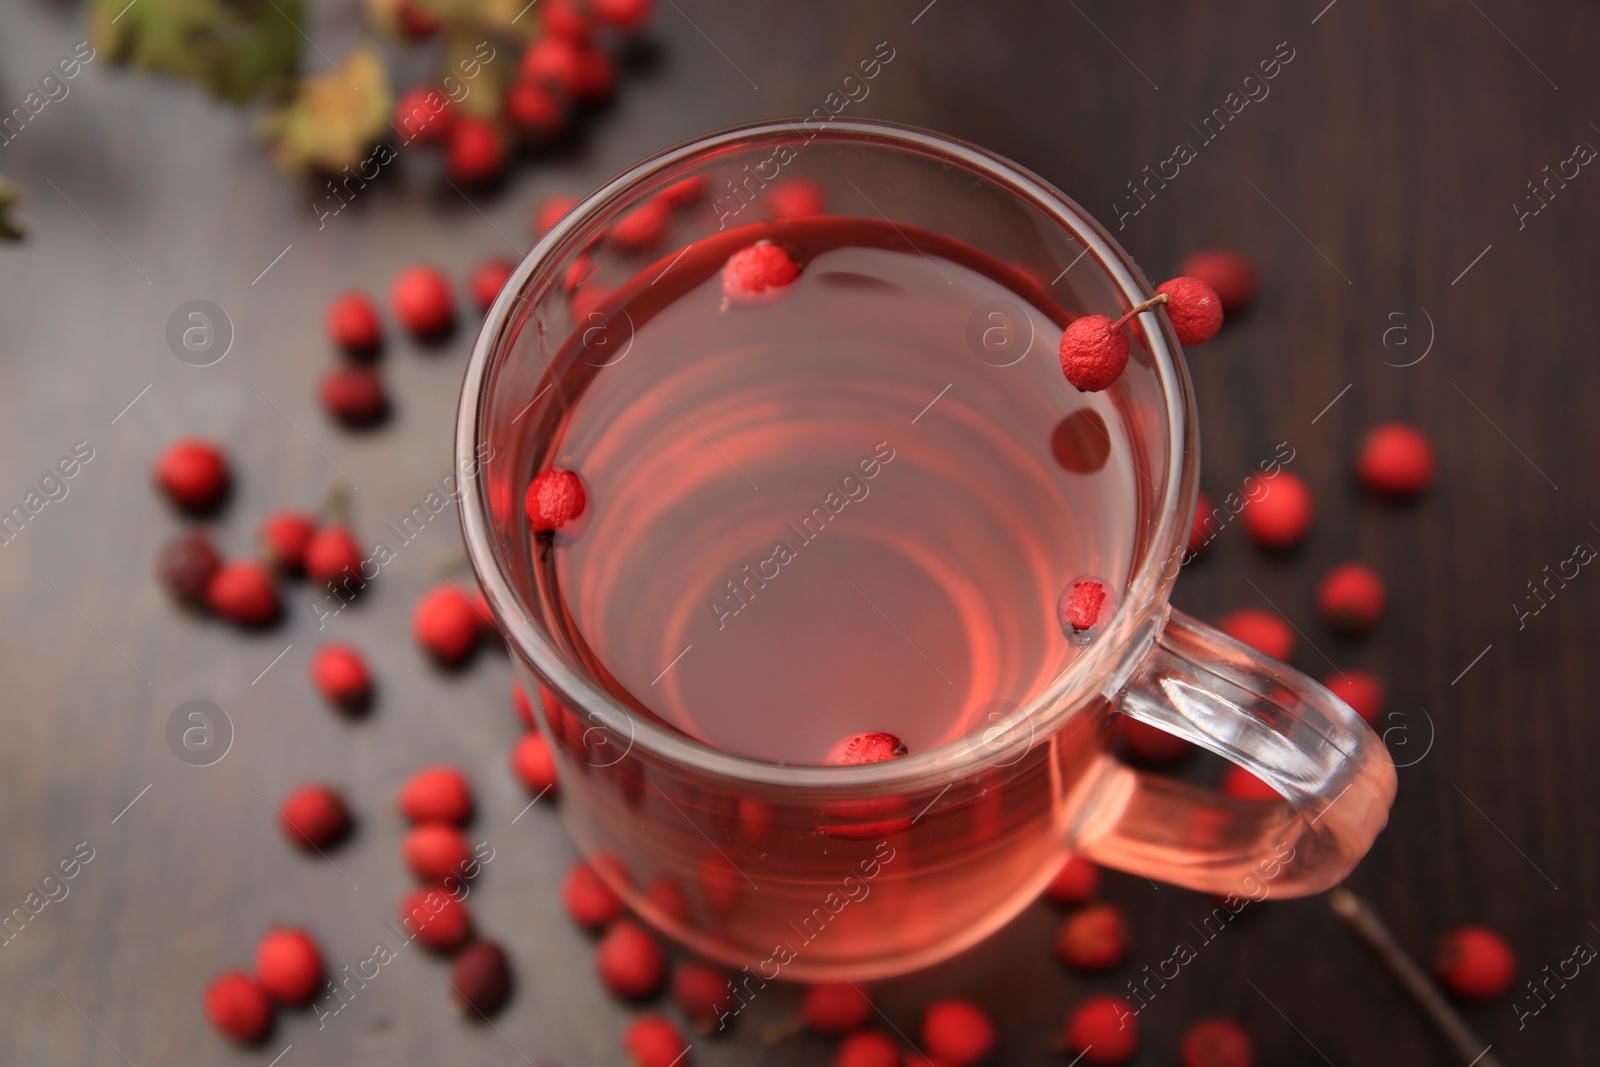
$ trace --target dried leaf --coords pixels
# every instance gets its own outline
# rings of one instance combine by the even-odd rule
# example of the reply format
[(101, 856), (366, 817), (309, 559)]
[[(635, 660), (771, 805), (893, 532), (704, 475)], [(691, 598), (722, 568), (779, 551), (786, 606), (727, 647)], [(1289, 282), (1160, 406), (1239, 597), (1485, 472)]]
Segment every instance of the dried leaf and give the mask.
[(366, 44), (354, 48), (336, 69), (303, 79), (292, 101), (263, 119), (263, 128), (275, 144), (275, 160), (286, 169), (315, 169), (335, 173), (360, 161), (385, 133), (393, 103), (388, 75), (377, 51)]
[(22, 238), (25, 233), (25, 227), (21, 220), (12, 212), (21, 195), (21, 190), (0, 174), (0, 238), (14, 240)]
[(88, 16), (91, 42), (113, 62), (198, 83), (214, 96), (233, 101), (245, 101), (267, 92), (284, 90), (299, 70), (303, 0), (135, 0), (91, 0)]

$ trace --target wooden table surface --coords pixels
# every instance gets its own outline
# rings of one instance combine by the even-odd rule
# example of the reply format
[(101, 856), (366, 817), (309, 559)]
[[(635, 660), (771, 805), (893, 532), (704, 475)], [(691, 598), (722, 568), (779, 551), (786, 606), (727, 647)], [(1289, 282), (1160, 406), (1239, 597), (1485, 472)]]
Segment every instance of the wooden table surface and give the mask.
[[(1600, 367), (1593, 355), (1600, 175), (1542, 182), (1585, 144), (1600, 144), (1600, 17), (1589, 4), (1456, 0), (1211, 5), (985, 4), (962, 0), (787, 4), (667, 0), (654, 21), (655, 57), (573, 145), (470, 204), (409, 159), (319, 230), (316, 189), (274, 173), (245, 116), (97, 59), (0, 154), (0, 169), (27, 188), (32, 237), (0, 252), (0, 503), (8, 510), (81, 441), (94, 456), (0, 553), (4, 616), (0, 911), (21, 907), (61, 859), (94, 850), (73, 881), (0, 948), (0, 1061), (9, 1064), (400, 1064), (621, 1063), (618, 1035), (631, 1011), (607, 998), (592, 975), (590, 946), (562, 915), (557, 888), (572, 853), (554, 812), (528, 802), (504, 765), (514, 727), (503, 656), (447, 677), (427, 665), (406, 636), (409, 608), (460, 543), (453, 522), (432, 526), (322, 635), (301, 586), (284, 627), (247, 637), (175, 612), (151, 576), (153, 550), (178, 524), (148, 487), (151, 459), (174, 436), (197, 432), (229, 443), (238, 490), (213, 532), (230, 552), (245, 552), (270, 508), (313, 504), (342, 476), (355, 483), (354, 520), (367, 531), (406, 513), (451, 466), (449, 430), (471, 331), (432, 353), (396, 343), (385, 364), (398, 411), (384, 432), (338, 432), (316, 407), (313, 382), (331, 358), (319, 321), (327, 298), (346, 285), (382, 291), (400, 266), (425, 256), (459, 279), (483, 256), (526, 252), (531, 207), (554, 191), (582, 192), (643, 155), (718, 126), (812, 110), (880, 40), (897, 53), (854, 113), (925, 125), (981, 143), (1044, 175), (1106, 221), (1152, 277), (1167, 276), (1188, 249), (1220, 242), (1245, 250), (1264, 275), (1259, 306), (1193, 358), (1204, 444), (1202, 485), (1219, 497), (1286, 439), (1318, 499), (1315, 532), (1290, 560), (1266, 559), (1233, 528), (1181, 579), (1175, 603), (1203, 617), (1270, 600), (1303, 631), (1295, 663), (1313, 674), (1359, 665), (1387, 680), (1401, 789), (1390, 827), (1351, 880), (1416, 952), (1450, 924), (1479, 920), (1507, 933), (1529, 978), (1600, 939), (1593, 683), (1599, 577), (1581, 572), (1531, 615), (1528, 588), (1600, 535)], [(262, 1048), (235, 1052), (201, 1021), (198, 995), (214, 972), (248, 963), (257, 936), (274, 922), (307, 924), (338, 967), (368, 955), (405, 884), (390, 797), (409, 770), (444, 759), (471, 770), (482, 801), (474, 833), (497, 851), (472, 900), (482, 926), (511, 947), (520, 990), (491, 1028), (447, 1011), (444, 967), (415, 949), (385, 969), (338, 1017), (288, 1013)], [(1248, 1027), (1268, 1064), (1460, 1064), (1365, 950), (1318, 899), (1270, 904), (1203, 952), (1144, 1012), (1144, 1064), (1175, 1063), (1178, 1035), (1198, 1015), (1223, 1012)], [(1067, 1063), (1045, 1050), (1071, 1003), (1163, 959), (1211, 905), (1202, 896), (1113, 874), (1107, 892), (1132, 910), (1137, 931), (1130, 961), (1107, 979), (1067, 975), (1047, 947), (1060, 916), (1040, 904), (967, 958), (884, 988), (885, 1011), (907, 1033), (930, 994), (963, 991), (993, 1011), (1003, 1034), (997, 1064)], [(1520, 1021), (1509, 998), (1466, 1013), (1505, 1064), (1575, 1063), (1592, 1059), (1600, 975), (1583, 970)], [(1366, 427), (1389, 417), (1415, 421), (1438, 443), (1442, 475), (1415, 507), (1378, 506), (1352, 486), (1353, 449)], [(8, 7), (0, 53), (0, 109), (8, 110), (83, 37), (76, 6), (26, 0)], [(337, 782), (353, 799), (361, 826), (330, 863), (285, 848), (268, 800), (314, 778)], [(1389, 581), (1388, 617), (1368, 641), (1340, 641), (1315, 617), (1311, 594), (1321, 571), (1346, 557), (1369, 560)], [(730, 1036), (695, 1042), (699, 1065), (830, 1063), (830, 1044), (805, 1034), (766, 1046), (760, 1033), (794, 1009), (790, 992), (755, 1003)], [(382, 685), (375, 713), (355, 724), (328, 714), (309, 689), (307, 659), (329, 633), (364, 648)], [(172, 310), (195, 298), (223, 307), (236, 334), (228, 357), (208, 368), (180, 363), (164, 339)], [(211, 768), (185, 766), (167, 747), (168, 717), (190, 699), (213, 700), (233, 723), (232, 750)], [(1275, 55), (1279, 73), (1208, 143), (1198, 125)], [(1182, 141), (1198, 154), (1134, 215), (1128, 186)], [(312, 37), (337, 56), (355, 32), (355, 3), (319, 5)]]

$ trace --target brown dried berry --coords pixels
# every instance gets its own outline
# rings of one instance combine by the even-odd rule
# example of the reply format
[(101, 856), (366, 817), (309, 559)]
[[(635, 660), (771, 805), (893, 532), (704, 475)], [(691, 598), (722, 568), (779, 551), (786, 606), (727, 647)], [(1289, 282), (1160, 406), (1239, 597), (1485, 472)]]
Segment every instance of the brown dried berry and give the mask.
[(507, 953), (498, 944), (490, 941), (477, 941), (463, 950), (453, 963), (450, 979), (453, 1006), (462, 1013), (472, 1010), (487, 1016), (498, 1010), (507, 1000), (511, 990), (512, 977)]
[(206, 607), (206, 589), (221, 564), (220, 555), (207, 536), (198, 530), (180, 532), (165, 544), (158, 555), (157, 566), (158, 575), (162, 583), (176, 599), (191, 606)]

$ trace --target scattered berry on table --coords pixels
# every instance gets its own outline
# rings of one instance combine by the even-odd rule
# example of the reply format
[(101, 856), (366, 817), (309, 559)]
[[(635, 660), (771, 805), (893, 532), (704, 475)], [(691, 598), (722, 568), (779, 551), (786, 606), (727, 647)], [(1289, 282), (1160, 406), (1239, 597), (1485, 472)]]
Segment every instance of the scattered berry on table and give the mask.
[(418, 824), (407, 832), (402, 842), (402, 855), (407, 868), (418, 878), (426, 882), (443, 883), (448, 879), (463, 880), (474, 862), (471, 848), (460, 830), (451, 823), (432, 821)]
[(503, 136), (495, 123), (473, 116), (462, 116), (453, 125), (448, 136), (445, 159), (447, 173), (451, 180), (460, 185), (472, 185), (484, 183), (501, 175), (505, 170), (507, 158)]
[(372, 366), (346, 366), (333, 367), (325, 373), (319, 385), (319, 398), (326, 411), (342, 425), (352, 428), (368, 427), (380, 422), (388, 411), (388, 400), (380, 374)]
[(473, 795), (469, 784), (460, 770), (448, 765), (436, 765), (419, 770), (404, 783), (398, 796), (398, 809), (403, 817), (412, 822), (440, 821), (461, 824), (471, 816), (474, 806)]
[(863, 1028), (874, 1016), (875, 1009), (867, 994), (853, 982), (818, 983), (807, 987), (801, 1003), (801, 1014), (806, 1025), (820, 1034), (835, 1036)]
[(568, 119), (566, 108), (562, 101), (547, 85), (531, 79), (519, 78), (506, 90), (505, 113), (508, 121), (521, 133), (537, 142), (552, 141), (565, 131)]
[(557, 773), (552, 751), (544, 736), (536, 731), (530, 731), (522, 736), (514, 746), (511, 763), (514, 774), (531, 793), (538, 795), (551, 794), (552, 798), (557, 788)]
[(586, 862), (578, 862), (570, 868), (562, 886), (562, 901), (569, 915), (581, 927), (592, 930), (601, 928), (622, 915), (623, 906), (621, 898), (601, 877), (592, 865)]
[(175, 442), (167, 447), (157, 459), (154, 469), (155, 480), (174, 505), (183, 511), (195, 514), (207, 513), (217, 508), (226, 496), (231, 480), (227, 460), (218, 447), (207, 441), (196, 438), (187, 438)]
[(324, 963), (316, 942), (302, 929), (283, 928), (270, 931), (257, 945), (254, 962), (256, 982), (261, 990), (274, 1001), (286, 1004), (302, 1004), (310, 1002), (324, 983)]
[(392, 122), (400, 136), (401, 144), (440, 141), (447, 137), (453, 126), (456, 116), (448, 97), (435, 89), (419, 86), (405, 92), (397, 101)]
[(211, 577), (206, 590), (206, 601), (211, 610), (219, 616), (244, 627), (263, 627), (277, 620), (281, 612), (281, 604), (270, 572), (264, 564), (254, 560), (237, 560), (222, 564)]
[(1274, 659), (1287, 660), (1293, 652), (1295, 635), (1289, 623), (1274, 612), (1259, 608), (1241, 608), (1218, 619), (1218, 629)]
[(204, 991), (202, 1003), (205, 1015), (214, 1027), (225, 1036), (241, 1044), (255, 1042), (264, 1037), (272, 1025), (273, 1018), (272, 1007), (266, 995), (248, 975), (235, 971), (218, 976)]
[(1286, 470), (1260, 476), (1261, 489), (1254, 499), (1247, 498), (1240, 514), (1245, 529), (1261, 547), (1274, 551), (1286, 551), (1300, 542), (1309, 530), (1314, 515), (1310, 490), (1299, 476)]
[(492, 941), (480, 940), (468, 945), (452, 962), (450, 981), (452, 1001), (459, 1012), (475, 1011), (485, 1016), (493, 1014), (505, 1003), (511, 991), (512, 975), (508, 955), (500, 945)]
[(179, 601), (194, 607), (206, 607), (207, 593), (211, 581), (221, 565), (221, 557), (209, 538), (200, 530), (184, 530), (175, 535), (164, 544), (157, 557), (157, 573), (164, 587)]
[(1054, 903), (1069, 906), (1083, 903), (1094, 897), (1099, 885), (1099, 870), (1092, 862), (1075, 853), (1068, 856), (1044, 890), (1044, 895)]
[(996, 1038), (994, 1027), (986, 1013), (966, 999), (948, 998), (931, 1003), (924, 1011), (921, 1028), (922, 1048), (935, 1060), (957, 1067), (968, 1067), (984, 1059), (993, 1049)]
[(430, 590), (418, 603), (413, 614), (413, 634), (420, 645), (446, 666), (462, 664), (475, 649), (482, 634), (483, 622), (469, 598), (454, 585), (446, 582)]
[(1517, 966), (1513, 951), (1501, 935), (1487, 927), (1469, 924), (1457, 927), (1443, 935), (1436, 946), (1432, 958), (1432, 969), (1446, 990), (1460, 999), (1471, 1001), (1488, 1001), (1503, 995), (1514, 981)]
[(602, 982), (614, 995), (629, 999), (641, 999), (652, 995), (660, 989), (666, 972), (666, 957), (657, 939), (643, 927), (629, 919), (619, 919), (612, 924), (598, 943), (596, 959), (597, 969)]
[(686, 960), (678, 964), (674, 972), (671, 985), (673, 1000), (695, 1028), (702, 1033), (710, 1033), (720, 1028), (719, 1023), (732, 1008), (735, 1001), (734, 993), (728, 975), (719, 969), (698, 961)]
[(454, 310), (449, 282), (438, 270), (425, 265), (418, 265), (406, 269), (397, 276), (391, 286), (390, 301), (396, 316), (409, 332), (417, 336), (427, 338), (437, 336), (448, 330), (454, 320)]
[(1098, 1065), (1120, 1064), (1129, 1061), (1138, 1050), (1138, 1017), (1129, 1001), (1114, 995), (1099, 995), (1090, 997), (1079, 1003), (1068, 1016), (1063, 1041), (1070, 1055), (1080, 1055), (1084, 1063)]
[(521, 55), (519, 70), (520, 77), (539, 85), (548, 87), (564, 98), (573, 99), (583, 75), (581, 69), (583, 61), (580, 46), (570, 38), (559, 36), (548, 36), (531, 43)]
[(663, 1016), (647, 1015), (637, 1019), (628, 1026), (623, 1035), (623, 1047), (629, 1058), (629, 1067), (690, 1067), (689, 1046), (673, 1024)]
[(327, 308), (325, 324), (329, 337), (335, 345), (354, 355), (365, 356), (375, 353), (382, 344), (382, 330), (377, 308), (371, 298), (359, 291), (347, 291), (334, 299)]
[(1338, 698), (1350, 706), (1366, 723), (1376, 725), (1384, 707), (1385, 693), (1382, 683), (1374, 676), (1364, 671), (1351, 669), (1333, 674), (1323, 679), (1322, 684)]
[(319, 586), (338, 585), (352, 594), (366, 584), (361, 572), (363, 561), (362, 552), (354, 536), (347, 526), (335, 523), (317, 529), (307, 543), (304, 559), (306, 573), (311, 582)]
[(1115, 966), (1127, 956), (1129, 938), (1127, 919), (1122, 909), (1113, 903), (1088, 904), (1075, 911), (1065, 919), (1058, 932), (1055, 944), (1058, 957), (1070, 967), (1083, 972), (1100, 972)]
[(453, 952), (465, 945), (471, 936), (471, 921), (464, 904), (443, 890), (436, 888), (420, 888), (410, 892), (402, 900), (399, 913), (401, 920), (414, 937), (430, 949), (441, 952)]
[(1318, 610), (1331, 627), (1349, 633), (1363, 633), (1373, 628), (1381, 617), (1385, 602), (1385, 590), (1382, 580), (1373, 569), (1359, 562), (1351, 562), (1337, 566), (1328, 572), (1318, 585), (1316, 599)]
[(1238, 252), (1224, 248), (1212, 248), (1197, 251), (1183, 260), (1179, 269), (1181, 275), (1197, 279), (1210, 287), (1220, 299), (1223, 311), (1231, 315), (1243, 310), (1254, 300), (1258, 285), (1256, 272), (1251, 262)]
[(834, 1067), (901, 1067), (903, 1061), (901, 1051), (894, 1041), (878, 1031), (863, 1031), (848, 1035), (841, 1044), (834, 1060)]
[(292, 844), (309, 849), (324, 850), (338, 843), (349, 831), (351, 824), (349, 813), (341, 796), (326, 785), (307, 785), (294, 790), (278, 806), (281, 829)]
[(480, 264), (472, 273), (469, 280), (469, 289), (474, 303), (480, 312), (486, 312), (492, 304), (518, 265), (511, 260), (500, 257), (493, 257)]
[(547, 34), (563, 37), (580, 42), (588, 40), (593, 28), (593, 18), (590, 4), (585, 0), (543, 0), (539, 7), (540, 24)]
[(347, 712), (360, 713), (369, 706), (372, 694), (372, 681), (363, 657), (351, 646), (335, 643), (322, 645), (314, 654), (309, 668), (314, 686), (327, 702)]
[(1254, 1045), (1247, 1033), (1231, 1020), (1219, 1016), (1197, 1020), (1183, 1035), (1180, 1047), (1181, 1067), (1254, 1067), (1256, 1061)]
[(315, 524), (310, 516), (296, 511), (281, 511), (270, 516), (262, 523), (259, 538), (266, 559), (279, 571), (286, 574), (298, 574), (304, 572), (306, 552), (315, 529)]
[(1431, 485), (1436, 472), (1436, 461), (1433, 447), (1426, 436), (1414, 427), (1398, 422), (1390, 422), (1375, 427), (1364, 440), (1357, 461), (1357, 472), (1362, 483), (1372, 492), (1395, 499), (1406, 499), (1419, 495)]
[(583, 105), (597, 105), (605, 102), (614, 94), (616, 83), (616, 68), (609, 54), (600, 48), (590, 45), (579, 48), (578, 64), (573, 85), (573, 99)]
[(653, 8), (653, 0), (594, 0), (593, 9), (596, 20), (603, 24), (625, 33), (632, 33), (641, 29), (651, 16)]
[(514, 681), (512, 685), (512, 698), (513, 706), (519, 721), (525, 727), (530, 730), (536, 728), (532, 705), (519, 682)]

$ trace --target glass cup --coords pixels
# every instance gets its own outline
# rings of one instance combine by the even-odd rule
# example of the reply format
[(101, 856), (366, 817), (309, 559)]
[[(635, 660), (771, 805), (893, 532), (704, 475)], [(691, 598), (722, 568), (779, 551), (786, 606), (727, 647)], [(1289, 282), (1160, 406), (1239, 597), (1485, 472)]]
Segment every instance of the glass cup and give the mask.
[[(1140, 314), (1127, 370), (1107, 394), (1119, 418), (1138, 496), (1127, 580), (1105, 629), (1059, 676), (964, 739), (894, 761), (853, 767), (790, 766), (725, 754), (632, 711), (611, 695), (554, 621), (546, 571), (522, 510), (525, 486), (556, 452), (571, 389), (619, 360), (627, 328), (584, 297), (639, 274), (639, 261), (612, 253), (600, 238), (615, 221), (677, 181), (703, 175), (712, 194), (673, 225), (656, 271), (695, 240), (761, 219), (771, 182), (802, 175), (830, 192), (837, 214), (887, 219), (959, 240), (1044, 281), (1068, 314), (1119, 314), (1153, 295), (1145, 278), (1101, 226), (1045, 181), (990, 153), (940, 135), (892, 124), (837, 120), (764, 123), (709, 135), (646, 160), (598, 189), (538, 242), (491, 307), (466, 374), (455, 442), (465, 472), (459, 505), (470, 559), (557, 758), (562, 816), (579, 848), (635, 911), (668, 935), (737, 970), (741, 999), (777, 977), (810, 981), (885, 977), (933, 964), (977, 943), (1033, 901), (1070, 851), (1099, 864), (1214, 894), (1296, 896), (1324, 890), (1347, 876), (1385, 823), (1397, 782), (1386, 747), (1350, 708), (1308, 677), (1169, 607), (1196, 504), (1197, 444), (1191, 388), (1180, 347), (1163, 313)], [(1155, 726), (1231, 760), (1274, 787), (1281, 801), (1241, 800), (1122, 764), (1113, 751), (1121, 715)], [(556, 366), (557, 353), (581, 331), (586, 367)]]

